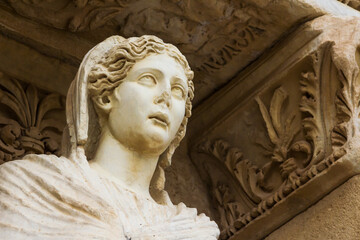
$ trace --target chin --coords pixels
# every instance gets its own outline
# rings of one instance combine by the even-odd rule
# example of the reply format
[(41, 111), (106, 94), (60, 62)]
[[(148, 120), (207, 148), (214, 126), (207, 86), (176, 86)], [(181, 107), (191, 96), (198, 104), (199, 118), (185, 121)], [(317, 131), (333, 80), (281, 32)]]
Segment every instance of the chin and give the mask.
[(152, 149), (156, 150), (162, 153), (169, 145), (171, 141), (170, 140), (168, 134), (156, 132), (153, 132), (153, 133), (147, 136), (147, 140), (149, 148)]

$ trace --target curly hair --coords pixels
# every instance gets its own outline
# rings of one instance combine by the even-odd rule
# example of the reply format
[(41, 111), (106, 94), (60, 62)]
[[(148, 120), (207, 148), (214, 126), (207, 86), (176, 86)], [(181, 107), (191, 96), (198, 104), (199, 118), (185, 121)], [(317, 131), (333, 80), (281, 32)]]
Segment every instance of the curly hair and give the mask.
[[(145, 35), (140, 37), (133, 37), (126, 39), (119, 36), (115, 36), (116, 45), (110, 49), (107, 53), (102, 56), (91, 69), (88, 76), (88, 86), (89, 98), (98, 97), (102, 98), (112, 93), (114, 89), (120, 85), (136, 62), (143, 59), (151, 54), (161, 54), (165, 53), (174, 58), (183, 68), (187, 79), (188, 89), (189, 89), (185, 107), (185, 115), (175, 137), (170, 144), (164, 153), (160, 156), (157, 168), (154, 175), (150, 189), (150, 191), (155, 199), (164, 204), (167, 202), (164, 189), (165, 178), (164, 177), (164, 169), (170, 165), (172, 156), (175, 150), (179, 145), (186, 132), (186, 125), (191, 114), (192, 104), (192, 100), (194, 96), (194, 87), (192, 79), (194, 75), (185, 57), (174, 45), (165, 43), (157, 37), (149, 35)], [(97, 137), (89, 138), (93, 141), (90, 145), (99, 140), (99, 132), (90, 134)]]

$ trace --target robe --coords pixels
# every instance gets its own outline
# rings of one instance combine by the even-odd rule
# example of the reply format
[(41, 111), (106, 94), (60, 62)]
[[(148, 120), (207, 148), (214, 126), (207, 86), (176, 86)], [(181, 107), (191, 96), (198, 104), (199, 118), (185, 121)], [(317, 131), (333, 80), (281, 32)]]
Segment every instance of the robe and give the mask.
[(107, 240), (138, 240), (157, 239), (176, 240), (185, 239), (210, 240), (217, 239), (219, 232), (216, 224), (203, 214), (197, 215), (196, 209), (186, 207), (182, 202), (178, 205), (161, 205), (152, 200), (138, 195), (130, 190), (107, 178), (99, 176), (85, 161), (76, 161), (63, 157), (57, 157), (53, 155), (27, 155), (23, 160), (17, 160), (0, 165), (0, 239), (9, 239), (14, 240), (30, 239), (34, 240), (43, 239), (55, 240), (59, 239), (86, 240), (96, 239)]

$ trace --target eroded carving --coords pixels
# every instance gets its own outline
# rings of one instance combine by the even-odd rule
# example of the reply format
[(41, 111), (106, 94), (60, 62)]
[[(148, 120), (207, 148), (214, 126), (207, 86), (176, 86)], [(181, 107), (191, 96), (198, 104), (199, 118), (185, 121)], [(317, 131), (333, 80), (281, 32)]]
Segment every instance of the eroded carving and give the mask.
[[(237, 231), (235, 227), (234, 228), (235, 221), (250, 209), (260, 202), (260, 198), (254, 194), (253, 186), (255, 188), (256, 180), (256, 174), (248, 173), (257, 170), (251, 166), (249, 160), (243, 159), (243, 155), (238, 148), (232, 147), (224, 140), (219, 139), (213, 142), (207, 141), (198, 146), (198, 152), (209, 154), (214, 157), (217, 161), (215, 164), (207, 161), (202, 162), (200, 168), (203, 168), (208, 173), (207, 175), (210, 180), (214, 204), (218, 211), (218, 216), (217, 221), (222, 231), (221, 232), (220, 239), (226, 239)], [(224, 175), (231, 176), (223, 178), (218, 175), (221, 170), (224, 171)], [(245, 203), (249, 206), (244, 206), (244, 202), (239, 202), (240, 199), (247, 202)], [(215, 167), (218, 171), (214, 171)], [(245, 178), (249, 175), (249, 179)]]
[[(96, 30), (100, 27), (106, 26), (111, 33), (118, 33), (119, 28), (122, 35), (130, 37), (146, 34), (155, 34), (170, 42), (176, 44), (187, 57), (196, 70), (210, 73), (219, 70), (227, 64), (236, 56), (255, 43), (267, 31), (263, 19), (268, 17), (268, 13), (252, 5), (233, 1), (183, 1), (177, 2), (165, 0), (160, 2), (118, 0), (104, 1), (69, 0), (55, 1), (24, 1), (8, 1), (12, 8), (20, 14), (53, 27), (68, 30), (75, 32)], [(110, 34), (105, 32), (104, 38)]]
[(9, 239), (54, 239), (63, 238), (94, 239), (207, 239), (216, 240), (219, 234), (218, 226), (203, 214), (198, 215), (196, 209), (187, 207), (182, 203), (174, 206), (164, 188), (165, 182), (164, 169), (171, 164), (171, 159), (186, 131), (186, 126), (191, 113), (193, 94), (193, 74), (186, 59), (175, 46), (165, 43), (157, 37), (147, 35), (128, 39), (118, 36), (113, 36), (95, 46), (84, 58), (69, 90), (66, 103), (66, 117), (67, 123), (63, 138), (62, 156), (33, 154), (25, 156), (23, 160), (8, 162), (0, 166), (0, 214), (5, 217), (0, 218), (0, 232), (3, 237)]
[[(222, 229), (221, 237), (227, 240), (236, 231), (242, 228), (274, 206), (281, 200), (332, 165), (337, 160), (346, 154), (350, 136), (358, 136), (358, 123), (360, 94), (358, 87), (358, 67), (353, 68), (352, 72), (346, 74), (333, 61), (331, 54), (332, 43), (326, 43), (308, 57), (312, 64), (312, 69), (301, 74), (299, 90), (302, 96), (297, 100), (289, 95), (285, 87), (281, 86), (273, 91), (269, 106), (262, 100), (261, 95), (255, 97), (266, 131), (267, 139), (255, 140), (253, 144), (261, 146), (267, 162), (263, 165), (255, 164), (250, 156), (243, 156), (241, 147), (235, 148), (224, 140), (209, 141), (198, 146), (197, 153), (205, 153), (212, 156), (204, 161), (195, 159), (199, 155), (193, 155), (193, 160), (198, 166), (200, 173), (202, 164), (207, 166), (204, 170), (208, 172), (207, 176), (210, 180), (215, 199), (219, 199), (219, 186), (223, 189), (222, 196), (232, 200), (218, 201), (218, 207), (220, 214), (218, 222)], [(214, 174), (214, 167), (221, 168), (224, 175), (230, 175), (234, 177), (227, 180), (225, 187), (221, 184), (225, 181), (223, 176)], [(297, 108), (289, 107), (293, 101), (298, 101)], [(227, 206), (236, 206), (236, 211)], [(235, 216), (239, 217), (233, 222), (232, 220)], [(216, 164), (211, 163), (216, 159)]]
[(64, 114), (64, 99), (59, 94), (53, 93), (42, 96), (34, 86), (29, 85), (24, 88), (16, 79), (11, 79), (0, 72), (0, 102), (1, 106), (0, 117), (0, 163), (20, 158), (26, 154), (34, 153), (39, 154), (54, 154), (59, 155), (61, 134), (65, 124), (65, 120), (55, 116), (54, 113)]
[[(262, 168), (258, 184), (266, 191), (272, 191), (277, 188), (276, 183), (281, 185), (289, 181), (294, 183), (294, 171), (300, 166), (304, 166), (309, 162), (312, 149), (311, 145), (307, 142), (302, 140), (294, 141), (294, 139), (300, 130), (300, 125), (295, 121), (297, 109), (296, 109), (288, 116), (284, 116), (283, 107), (285, 101), (288, 97), (288, 93), (281, 87), (276, 89), (271, 100), (269, 111), (258, 96), (256, 99), (264, 121), (266, 125), (267, 133), (271, 143), (270, 147), (264, 144), (260, 144), (265, 150), (264, 155), (269, 157), (272, 160)], [(278, 182), (270, 179), (273, 174), (274, 168), (279, 170), (282, 180)], [(299, 151), (306, 155), (300, 159), (297, 156)], [(311, 129), (314, 127), (308, 127)]]

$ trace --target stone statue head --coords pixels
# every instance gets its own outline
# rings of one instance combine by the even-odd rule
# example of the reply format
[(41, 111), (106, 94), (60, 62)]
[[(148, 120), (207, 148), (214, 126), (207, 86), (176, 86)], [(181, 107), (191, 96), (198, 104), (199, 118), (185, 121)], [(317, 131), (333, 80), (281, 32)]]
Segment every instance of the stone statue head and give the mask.
[[(160, 203), (165, 203), (169, 201), (167, 194), (164, 190), (165, 177), (164, 176), (164, 168), (170, 165), (172, 156), (185, 134), (187, 122), (191, 114), (193, 94), (194, 89), (192, 80), (193, 74), (186, 59), (175, 46), (165, 43), (160, 39), (154, 36), (146, 36), (139, 37), (134, 37), (126, 39), (119, 36), (113, 36), (100, 43), (91, 50), (88, 53), (84, 58), (75, 79), (70, 87), (67, 99), (67, 111), (68, 135), (63, 137), (64, 154), (70, 157), (74, 153), (84, 155), (84, 159), (91, 160), (96, 150), (102, 128), (109, 116), (107, 111), (112, 100), (115, 94), (120, 94), (116, 99), (121, 99), (121, 93), (115, 91), (125, 80), (132, 77), (127, 75), (135, 65), (146, 58), (148, 58), (152, 61), (151, 57), (160, 56), (168, 60), (167, 64), (180, 65), (185, 84), (187, 85), (185, 91), (180, 87), (174, 87), (174, 91), (175, 97), (183, 98), (185, 102), (185, 107), (182, 119), (167, 142), (159, 158), (158, 164), (151, 183), (150, 191), (154, 199)], [(146, 86), (153, 83), (152, 76), (147, 74), (143, 76), (139, 73), (141, 82)], [(156, 101), (166, 101), (168, 93), (164, 92)], [(159, 125), (168, 120), (160, 116)], [(130, 104), (137, 104), (137, 96), (132, 96), (134, 101)], [(112, 128), (122, 128), (121, 124)], [(121, 135), (122, 131), (114, 131)], [(157, 115), (153, 121), (157, 121)], [(68, 140), (70, 136), (70, 145)]]

